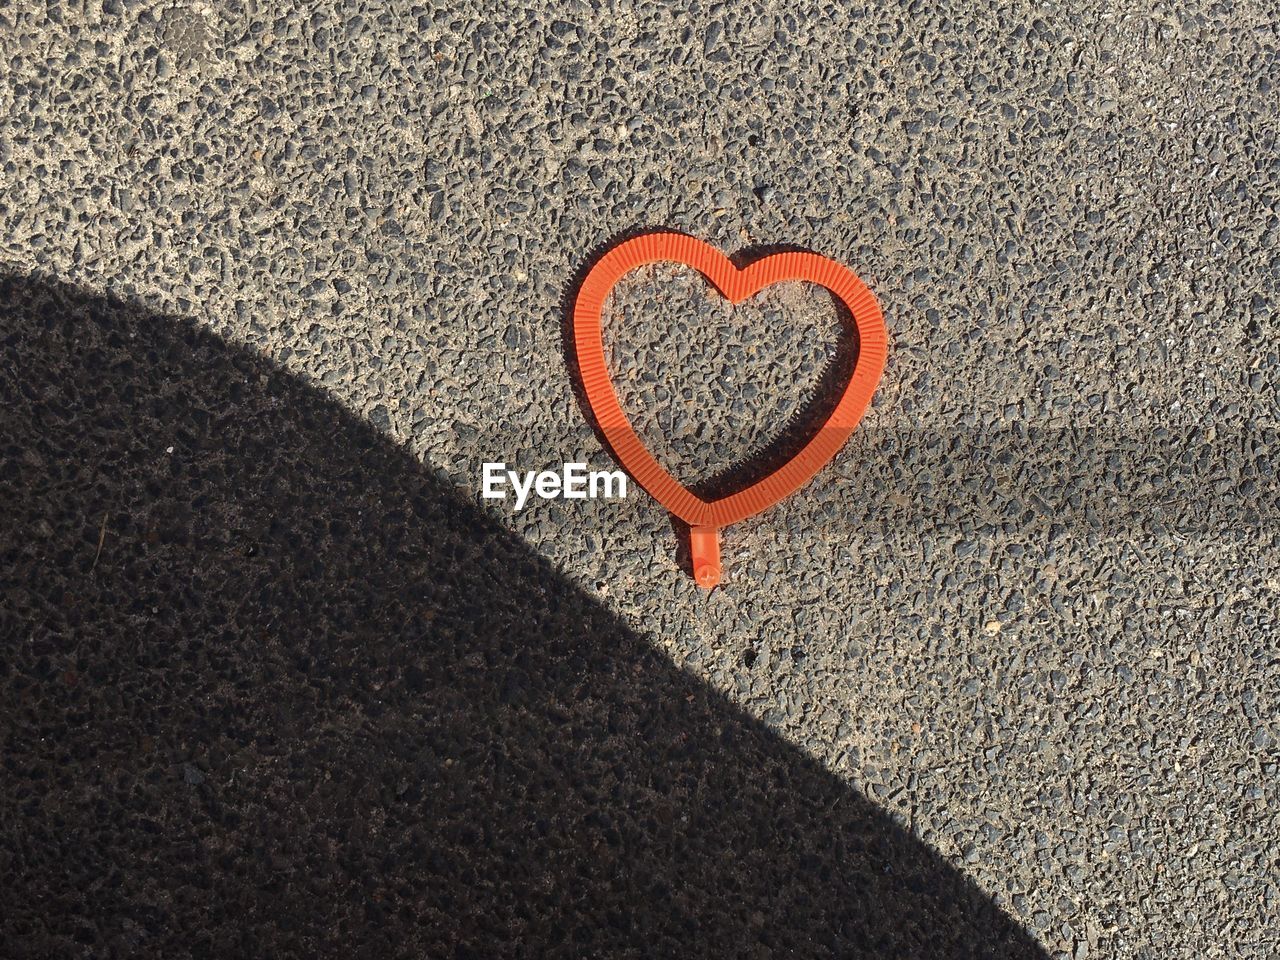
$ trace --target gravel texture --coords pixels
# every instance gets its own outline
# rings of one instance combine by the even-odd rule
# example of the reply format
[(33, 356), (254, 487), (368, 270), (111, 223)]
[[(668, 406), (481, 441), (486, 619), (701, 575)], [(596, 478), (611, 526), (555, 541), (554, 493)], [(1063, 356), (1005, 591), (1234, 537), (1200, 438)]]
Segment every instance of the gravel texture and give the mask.
[[(0, 262), (7, 277), (0, 340), (0, 698), (0, 952), (13, 956), (444, 955), (1271, 957), (1280, 946), (1280, 543), (1277, 539), (1280, 17), (1264, 3), (1039, 6), (575, 3), (540, 5), (93, 1), (0, 6)], [(888, 368), (869, 416), (842, 454), (799, 496), (724, 533), (725, 584), (707, 596), (681, 571), (676, 532), (652, 501), (479, 501), (480, 464), (611, 466), (577, 404), (563, 354), (564, 308), (578, 270), (609, 238), (648, 224), (680, 229), (732, 250), (800, 243), (852, 266), (879, 297), (891, 335)], [(727, 311), (690, 280), (653, 270), (626, 282), (606, 319), (626, 405), (685, 475), (711, 481), (821, 395), (840, 320), (819, 294), (782, 289)], [(687, 387), (708, 409), (705, 429), (671, 398)]]

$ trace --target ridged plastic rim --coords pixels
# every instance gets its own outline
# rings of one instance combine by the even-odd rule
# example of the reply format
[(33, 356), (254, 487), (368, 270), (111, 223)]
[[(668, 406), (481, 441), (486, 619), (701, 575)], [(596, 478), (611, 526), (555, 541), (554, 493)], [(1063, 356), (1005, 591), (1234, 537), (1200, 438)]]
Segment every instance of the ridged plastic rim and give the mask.
[[(582, 383), (588, 404), (616, 459), (638, 484), (672, 514), (693, 527), (724, 527), (766, 510), (807, 483), (841, 448), (866, 412), (882, 374), (887, 351), (887, 336), (882, 313), (873, 294), (852, 271), (831, 259), (812, 252), (786, 252), (768, 255), (740, 269), (715, 247), (688, 235), (665, 231), (639, 235), (613, 246), (591, 269), (578, 290), (573, 312), (573, 340)], [(653, 458), (624, 413), (608, 371), (602, 335), (602, 308), (614, 285), (633, 269), (656, 262), (673, 262), (696, 270), (734, 305), (782, 281), (807, 281), (824, 287), (846, 307), (856, 327), (860, 344), (855, 365), (842, 395), (826, 422), (794, 457), (777, 470), (737, 493), (709, 502), (692, 493)]]

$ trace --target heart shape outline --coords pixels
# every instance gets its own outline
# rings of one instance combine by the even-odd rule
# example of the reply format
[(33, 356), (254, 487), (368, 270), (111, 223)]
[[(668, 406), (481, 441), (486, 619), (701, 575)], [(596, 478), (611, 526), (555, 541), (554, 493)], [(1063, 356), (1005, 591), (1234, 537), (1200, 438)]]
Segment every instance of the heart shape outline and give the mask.
[[(578, 371), (586, 401), (616, 460), (640, 486), (670, 513), (694, 528), (695, 540), (699, 530), (713, 532), (768, 509), (806, 484), (836, 455), (863, 417), (883, 373), (887, 351), (887, 332), (878, 302), (863, 282), (848, 268), (815, 252), (801, 251), (769, 254), (740, 268), (716, 248), (692, 236), (670, 231), (655, 231), (632, 237), (613, 246), (592, 266), (578, 288), (573, 309), (572, 333)], [(809, 440), (786, 464), (742, 490), (708, 502), (695, 495), (652, 457), (622, 409), (605, 358), (602, 327), (602, 306), (615, 285), (630, 271), (655, 262), (673, 262), (697, 271), (732, 304), (739, 304), (769, 286), (787, 280), (807, 281), (823, 287), (846, 307), (858, 333), (858, 351), (853, 370), (835, 407)], [(719, 578), (717, 551), (714, 571), (706, 571), (713, 585)], [(695, 558), (695, 575), (701, 583), (704, 578)]]

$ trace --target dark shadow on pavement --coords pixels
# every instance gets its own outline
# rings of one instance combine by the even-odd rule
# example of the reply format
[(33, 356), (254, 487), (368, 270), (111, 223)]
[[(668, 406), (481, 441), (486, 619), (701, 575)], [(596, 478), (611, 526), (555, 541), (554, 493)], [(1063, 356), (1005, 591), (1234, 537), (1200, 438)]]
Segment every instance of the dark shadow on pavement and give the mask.
[(816, 763), (677, 667), (406, 453), (305, 382), (191, 324), (51, 283), (14, 278), (0, 282), (0, 889), (0, 954), (6, 957), (940, 957), (1043, 958), (1031, 939), (946, 861)]

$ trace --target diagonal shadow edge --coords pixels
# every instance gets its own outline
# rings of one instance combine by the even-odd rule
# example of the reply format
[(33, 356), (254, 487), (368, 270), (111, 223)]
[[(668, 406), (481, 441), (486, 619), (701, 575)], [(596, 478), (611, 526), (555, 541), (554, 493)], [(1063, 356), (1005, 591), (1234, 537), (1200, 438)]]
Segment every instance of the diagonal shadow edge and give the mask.
[(0, 282), (0, 704), (0, 867), (11, 880), (0, 893), (0, 953), (24, 957), (86, 952), (211, 956), (245, 952), (373, 956), (782, 956), (1043, 957), (1033, 940), (953, 866), (815, 761), (672, 663), (507, 530), (465, 501), (406, 452), (301, 379), (187, 321), (50, 281), (9, 276)]

